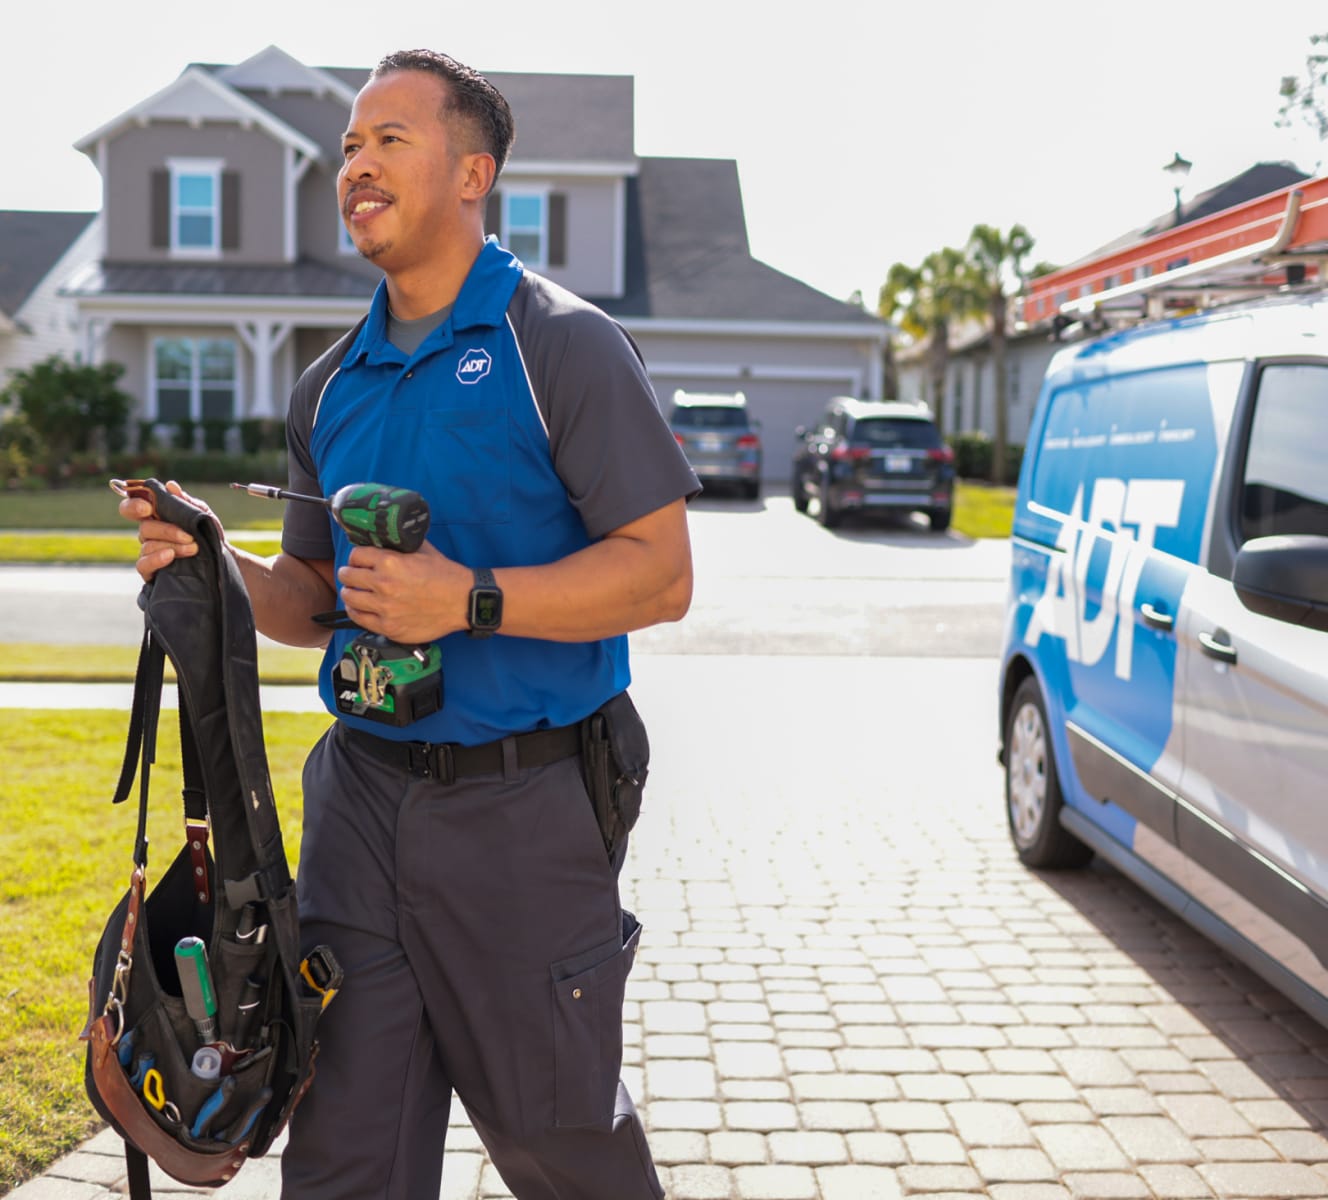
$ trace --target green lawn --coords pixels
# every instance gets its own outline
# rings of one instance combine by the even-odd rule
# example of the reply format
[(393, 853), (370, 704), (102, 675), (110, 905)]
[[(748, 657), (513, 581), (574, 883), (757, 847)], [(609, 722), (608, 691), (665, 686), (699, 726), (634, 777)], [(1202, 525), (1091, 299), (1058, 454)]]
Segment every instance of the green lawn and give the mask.
[[(94, 951), (105, 922), (128, 883), (137, 811), (133, 802), (115, 808), (109, 802), (119, 771), (127, 729), (127, 713), (104, 711), (61, 712), (0, 710), (0, 743), (5, 749), (5, 769), (0, 779), (0, 939), (0, 1061), (6, 1065), (0, 1081), (0, 1194), (35, 1175), (90, 1134), (99, 1123), (82, 1086), (84, 1047), (77, 1039), (88, 1013), (88, 981)], [(288, 857), (295, 865), (301, 825), (300, 773), (305, 754), (330, 721), (326, 715), (274, 713), (264, 716), (268, 760)], [(154, 779), (148, 885), (169, 863), (181, 841), (179, 797), (180, 763), (175, 721), (163, 719)]]
[[(0, 493), (0, 563), (131, 564), (137, 555), (136, 538), (131, 526), (116, 512), (117, 498), (107, 489), (70, 489), (39, 493)], [(258, 499), (222, 485), (199, 485), (190, 492), (209, 504), (236, 542), (260, 555), (277, 554), (284, 504)], [(956, 485), (952, 529), (972, 538), (1004, 538), (1010, 535), (1015, 490), (960, 480)]]

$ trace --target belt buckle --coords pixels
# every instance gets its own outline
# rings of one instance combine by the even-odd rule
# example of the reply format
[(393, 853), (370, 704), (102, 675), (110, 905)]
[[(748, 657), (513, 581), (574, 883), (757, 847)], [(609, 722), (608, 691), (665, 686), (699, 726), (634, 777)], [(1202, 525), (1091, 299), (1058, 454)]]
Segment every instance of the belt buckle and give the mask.
[(411, 742), (408, 744), (410, 773), (418, 777), (435, 780), (443, 785), (449, 785), (455, 781), (455, 768), (451, 744), (447, 743), (438, 744)]

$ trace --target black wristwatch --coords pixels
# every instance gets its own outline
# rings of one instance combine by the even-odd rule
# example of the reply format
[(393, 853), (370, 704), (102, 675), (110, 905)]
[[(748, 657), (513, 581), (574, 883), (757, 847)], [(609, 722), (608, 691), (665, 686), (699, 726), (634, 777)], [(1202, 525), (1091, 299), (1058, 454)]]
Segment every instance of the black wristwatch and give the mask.
[(480, 638), (489, 637), (500, 628), (502, 617), (503, 595), (490, 568), (473, 568), (474, 585), (469, 595), (468, 615), (469, 627), (469, 636)]

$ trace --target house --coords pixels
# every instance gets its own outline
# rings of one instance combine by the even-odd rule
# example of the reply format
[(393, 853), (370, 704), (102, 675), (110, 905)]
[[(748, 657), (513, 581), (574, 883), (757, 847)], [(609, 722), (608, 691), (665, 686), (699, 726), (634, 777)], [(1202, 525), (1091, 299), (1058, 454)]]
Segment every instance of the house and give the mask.
[[(978, 432), (995, 434), (995, 379), (990, 347), (991, 337), (986, 321), (957, 322), (951, 332), (944, 396), (943, 423), (947, 433)], [(1089, 252), (1081, 261), (1090, 261), (1126, 248), (1180, 224), (1186, 224), (1303, 181), (1309, 177), (1287, 163), (1259, 163), (1182, 204), (1179, 223), (1173, 209)], [(1012, 321), (1007, 331), (1006, 358), (1009, 442), (1020, 445), (1024, 442), (1047, 365), (1060, 345), (1061, 329), (1053, 320), (1030, 325)], [(900, 396), (906, 399), (931, 399), (925, 342), (895, 352)]]
[(93, 212), (0, 211), (0, 389), (7, 382), (10, 372), (28, 367), (55, 354), (73, 360), (81, 346), (76, 302), (61, 293), (61, 287), (79, 268), (100, 256), (100, 223)]
[[(334, 194), (342, 135), (352, 102), (369, 69), (309, 67), (274, 46), (237, 65), (191, 64), (171, 84), (89, 133), (77, 146), (96, 162), (104, 183), (105, 252), (70, 284), (89, 360), (115, 359), (127, 367), (121, 386), (135, 397), (138, 418), (161, 423), (280, 418), (298, 373), (360, 318), (381, 274), (356, 254), (342, 226)], [(835, 300), (751, 257), (734, 161), (639, 157), (634, 152), (633, 78), (625, 76), (490, 73), (516, 115), (517, 142), (488, 207), (486, 225), (530, 266), (619, 318), (640, 346), (661, 402), (676, 389), (744, 391), (773, 448), (792, 447), (793, 427), (812, 419), (831, 394), (880, 396), (884, 322), (855, 306)], [(789, 455), (766, 454), (773, 478), (787, 474)]]

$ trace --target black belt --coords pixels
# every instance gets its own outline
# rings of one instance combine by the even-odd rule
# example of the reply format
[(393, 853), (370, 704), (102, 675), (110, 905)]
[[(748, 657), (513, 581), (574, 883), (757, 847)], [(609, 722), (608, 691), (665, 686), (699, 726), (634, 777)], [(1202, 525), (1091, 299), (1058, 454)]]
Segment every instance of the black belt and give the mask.
[(343, 736), (370, 756), (419, 778), (433, 779), (447, 785), (460, 778), (504, 773), (504, 741), (514, 742), (516, 768), (522, 769), (539, 767), (579, 753), (581, 748), (580, 725), (573, 725), (533, 731), (475, 746), (464, 746), (454, 743), (431, 744), (426, 742), (389, 740), (343, 724), (341, 728)]

